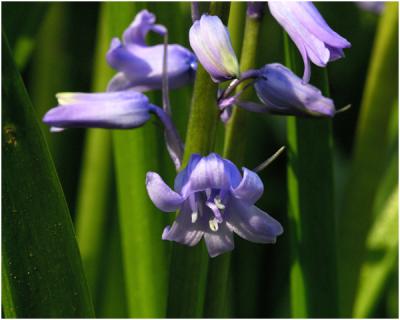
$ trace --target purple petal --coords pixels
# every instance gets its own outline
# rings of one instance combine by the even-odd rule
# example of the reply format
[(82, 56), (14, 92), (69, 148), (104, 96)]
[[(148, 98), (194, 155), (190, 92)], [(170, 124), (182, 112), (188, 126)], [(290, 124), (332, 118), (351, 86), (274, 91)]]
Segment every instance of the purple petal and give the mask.
[(178, 192), (182, 194), (182, 189), (185, 185), (189, 183), (190, 174), (201, 159), (202, 157), (198, 154), (192, 154), (189, 160), (187, 165), (183, 170), (178, 173), (175, 179), (174, 185), (174, 189)]
[(201, 159), (191, 170), (191, 172), (187, 172), (189, 177), (186, 183), (182, 188), (182, 195), (185, 197), (194, 192), (201, 191), (208, 189), (222, 189), (229, 190), (232, 186), (234, 187), (240, 182), (240, 173), (238, 170), (230, 161), (223, 159), (218, 155), (212, 152), (209, 156), (201, 158)]
[(148, 102), (148, 99), (142, 94), (135, 92), (122, 91), (113, 93), (68, 93), (58, 94), (57, 97), (60, 105), (48, 111), (43, 118), (44, 123), (53, 127), (64, 128), (74, 128), (78, 127), (97, 128), (107, 128), (124, 129), (140, 127), (149, 120), (151, 107)]
[(335, 113), (334, 105), (332, 100), (323, 96), (320, 90), (313, 86), (304, 82), (301, 78), (298, 77), (287, 68), (279, 64), (267, 64), (261, 70), (262, 76), (255, 82), (255, 89), (259, 98), (269, 109), (270, 113), (289, 115), (320, 116), (333, 117)]
[(315, 36), (326, 44), (332, 47), (343, 48), (347, 48), (352, 46), (347, 40), (331, 29), (312, 2), (292, 2), (293, 11), (301, 23), (307, 28), (309, 32), (314, 34)]
[(167, 185), (165, 183), (160, 176), (156, 173), (152, 172), (148, 172), (146, 176), (146, 186), (149, 196), (156, 207), (163, 211), (168, 212), (176, 211), (181, 205), (184, 199), (180, 195), (174, 191)]
[(225, 212), (228, 216), (225, 220), (229, 228), (241, 237), (249, 241), (260, 243), (276, 243), (276, 237), (283, 233), (283, 229), (279, 222), (260, 209), (253, 205), (249, 205), (240, 200), (232, 198)]
[[(107, 61), (113, 68), (124, 73), (125, 77), (130, 81), (129, 88), (141, 91), (153, 90), (162, 88), (163, 59), (164, 51), (163, 45), (148, 46), (132, 46), (128, 48), (122, 45), (118, 46), (113, 45), (107, 53)], [(168, 45), (168, 80), (170, 88), (177, 88), (193, 81), (197, 66), (195, 56), (187, 49), (179, 45)]]
[(189, 32), (189, 38), (191, 46), (204, 68), (205, 68), (215, 82), (225, 81), (239, 76), (239, 67), (237, 59), (232, 47), (228, 30), (217, 16), (213, 16), (203, 15), (200, 20), (195, 21)]
[(136, 16), (134, 20), (128, 28), (124, 32), (123, 37), (125, 44), (129, 45), (131, 44), (142, 45), (146, 45), (145, 40), (146, 36), (149, 31), (153, 31), (162, 35), (166, 34), (166, 28), (161, 25), (155, 25), (156, 18), (155, 15), (146, 10), (141, 10)]
[(210, 257), (215, 257), (223, 253), (234, 250), (234, 243), (232, 231), (227, 227), (225, 223), (220, 223), (217, 231), (213, 232), (208, 232), (204, 233), (204, 238), (207, 248)]
[(202, 236), (203, 236), (204, 232), (198, 228), (198, 223), (192, 223), (190, 210), (185, 204), (183, 208), (176, 219), (173, 223), (171, 227), (166, 227), (162, 235), (162, 239), (165, 240), (174, 241), (185, 245), (192, 246), (196, 245), (200, 241)]
[(232, 190), (233, 196), (248, 203), (252, 205), (262, 196), (264, 189), (263, 183), (259, 177), (256, 173), (243, 167), (243, 178), (238, 186)]
[[(327, 63), (343, 56), (337, 54), (342, 53), (341, 49), (351, 47), (350, 43), (345, 39), (331, 29), (319, 13), (315, 6), (310, 2), (298, 2), (288, 1), (282, 2), (272, 1), (268, 3), (271, 13), (278, 22), (287, 32), (298, 48), (303, 58), (305, 69), (303, 79), (308, 82), (310, 78), (310, 72), (309, 59), (315, 64), (321, 67), (325, 67)], [(331, 49), (336, 48), (336, 50)]]

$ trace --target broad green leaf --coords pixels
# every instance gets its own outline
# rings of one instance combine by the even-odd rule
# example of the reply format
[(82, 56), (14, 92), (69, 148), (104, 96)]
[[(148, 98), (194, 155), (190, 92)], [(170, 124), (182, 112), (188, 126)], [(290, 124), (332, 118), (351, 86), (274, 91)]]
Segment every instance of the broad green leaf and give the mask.
[[(286, 231), (291, 239), (290, 252), (292, 260), (291, 265), (291, 309), (293, 317), (336, 317), (338, 313), (337, 296), (337, 285), (334, 200), (333, 170), (332, 157), (333, 152), (331, 120), (327, 119), (303, 119), (290, 116), (287, 120), (288, 189), (288, 208), (289, 226)], [(285, 42), (285, 56), (287, 66), (298, 72), (299, 68), (296, 58), (297, 50), (286, 35)], [(317, 77), (316, 84), (323, 92), (325, 96), (329, 95), (326, 73), (313, 69), (313, 77)]]
[(389, 147), (388, 134), (390, 117), (395, 107), (394, 103), (398, 92), (398, 75), (396, 71), (398, 67), (398, 7), (397, 3), (386, 2), (386, 7), (381, 17), (377, 32), (369, 69), (358, 122), (351, 167), (343, 207), (338, 217), (339, 279), (341, 316), (350, 316), (354, 301), (356, 288), (362, 260), (365, 253), (365, 243), (368, 231), (373, 221), (373, 203), (387, 158), (387, 151)]
[(2, 44), (2, 103), (2, 135), (3, 174), (2, 185), (3, 194), (2, 231), (2, 268), (4, 313), (6, 317), (40, 318), (77, 317), (94, 317), (93, 307), (83, 272), (82, 265), (67, 205), (46, 143), (27, 93), (13, 61), (11, 52), (3, 33)]

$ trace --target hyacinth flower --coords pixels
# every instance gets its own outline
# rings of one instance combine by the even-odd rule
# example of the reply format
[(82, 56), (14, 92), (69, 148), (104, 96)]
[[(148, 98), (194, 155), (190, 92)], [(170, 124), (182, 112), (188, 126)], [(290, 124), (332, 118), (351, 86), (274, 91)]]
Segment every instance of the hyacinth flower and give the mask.
[(359, 1), (361, 2), (356, 2), (356, 5), (360, 8), (366, 11), (369, 11), (378, 14), (382, 13), (383, 10), (385, 5), (385, 2), (371, 1)]
[(61, 131), (67, 128), (95, 128), (118, 129), (131, 129), (141, 127), (151, 118), (151, 114), (155, 114), (163, 124), (165, 128), (167, 146), (171, 157), (176, 167), (180, 167), (183, 150), (183, 146), (178, 134), (169, 116), (161, 108), (151, 104), (146, 96), (141, 93), (130, 90), (128, 91), (98, 93), (59, 93), (56, 95), (58, 102), (58, 106), (49, 110), (43, 117), (43, 122), (51, 127), (51, 132), (56, 132)]
[(266, 65), (257, 71), (253, 71), (253, 73), (258, 73), (258, 77), (254, 80), (254, 87), (259, 100), (263, 103), (258, 103), (240, 100), (240, 92), (234, 96), (226, 98), (220, 101), (219, 106), (222, 110), (230, 107), (235, 104), (249, 111), (282, 115), (289, 115), (315, 117), (333, 117), (336, 113), (334, 104), (332, 100), (323, 96), (320, 90), (304, 81), (283, 65), (276, 63)]
[[(117, 38), (112, 39), (111, 44), (106, 57), (110, 66), (119, 71), (110, 82), (108, 87), (108, 91), (116, 91), (128, 89), (133, 89), (137, 91), (144, 91), (162, 89), (163, 59), (164, 51), (163, 44), (148, 46), (145, 40), (149, 30), (164, 36), (167, 34), (167, 29), (161, 25), (155, 24), (156, 19), (154, 15), (146, 10), (142, 10), (136, 16), (134, 20), (128, 28), (124, 31), (122, 42)], [(167, 48), (168, 62), (168, 80), (170, 89), (177, 88), (193, 81), (197, 67), (197, 63), (195, 55), (189, 50), (177, 44), (169, 44)]]
[(198, 59), (207, 72), (209, 73), (213, 81), (218, 83), (239, 77), (240, 73), (238, 61), (232, 46), (229, 33), (227, 28), (222, 22), (218, 16), (202, 15), (200, 19), (195, 21), (189, 31), (189, 36), (190, 44)]
[(329, 61), (334, 61), (344, 56), (343, 49), (352, 46), (349, 42), (330, 28), (318, 11), (312, 2), (297, 2), (287, 1), (283, 2), (275, 1), (268, 2), (270, 11), (273, 16), (289, 35), (299, 50), (303, 59), (305, 68), (303, 78), (307, 83), (310, 79), (311, 71), (309, 59), (316, 65), (321, 67), (325, 67)]
[(263, 183), (255, 172), (243, 167), (243, 176), (234, 164), (212, 152), (209, 156), (192, 155), (187, 166), (176, 177), (173, 191), (156, 172), (148, 172), (146, 179), (146, 185), (149, 196), (157, 208), (166, 212), (180, 211), (172, 226), (167, 226), (162, 235), (162, 239), (176, 242), (193, 247), (204, 237), (208, 252), (211, 257), (217, 256), (234, 248), (233, 232), (247, 240), (258, 243), (276, 243), (276, 237), (283, 233), (283, 229), (279, 222), (253, 204), (263, 195)]

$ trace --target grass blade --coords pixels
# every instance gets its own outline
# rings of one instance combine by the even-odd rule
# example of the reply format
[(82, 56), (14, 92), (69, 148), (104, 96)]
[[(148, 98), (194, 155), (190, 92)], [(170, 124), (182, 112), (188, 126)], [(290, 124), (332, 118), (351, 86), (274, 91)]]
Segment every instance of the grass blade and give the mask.
[[(108, 234), (107, 221), (114, 218), (109, 217), (117, 213), (112, 208), (115, 202), (115, 195), (112, 191), (115, 186), (112, 175), (112, 150), (111, 131), (102, 129), (87, 129), (77, 201), (77, 215), (76, 222), (77, 236), (85, 272), (88, 280), (88, 284), (92, 294), (97, 314), (102, 317), (101, 311), (104, 303), (98, 300), (104, 300), (108, 291), (100, 290), (103, 284), (104, 270), (103, 265), (108, 263), (104, 256), (104, 247), (110, 241), (116, 242), (110, 237), (119, 235), (115, 232)], [(105, 56), (108, 49), (110, 36), (107, 29), (106, 13), (105, 6), (101, 5), (98, 24), (97, 44), (93, 80), (93, 92), (105, 92), (108, 81), (112, 78), (113, 72), (106, 62)], [(115, 291), (113, 296), (109, 295), (107, 300), (112, 304), (115, 295)], [(124, 295), (124, 286), (119, 289)], [(116, 278), (122, 273), (115, 273)]]
[(340, 213), (338, 222), (339, 268), (340, 303), (342, 316), (350, 316), (354, 301), (358, 278), (362, 260), (365, 253), (365, 243), (367, 234), (373, 220), (372, 210), (374, 198), (382, 175), (382, 169), (385, 165), (388, 146), (388, 124), (393, 110), (398, 88), (398, 75), (396, 71), (398, 64), (398, 3), (387, 2), (378, 27), (370, 65), (357, 128), (351, 169), (349, 174), (343, 208)]
[[(145, 176), (148, 171), (158, 171), (158, 158), (157, 147), (163, 136), (162, 129), (148, 124), (142, 128), (128, 131), (113, 131), (114, 156), (116, 169), (118, 208), (120, 221), (124, 274), (129, 313), (129, 317), (161, 317), (165, 316), (167, 277), (167, 254), (168, 244), (160, 240), (165, 218), (154, 206), (148, 197), (145, 186)], [(125, 29), (132, 21), (140, 5), (135, 3), (104, 3), (107, 16), (104, 23), (108, 28), (109, 41), (114, 37), (120, 37)]]
[(3, 191), (2, 238), (2, 259), (4, 288), (4, 314), (8, 317), (54, 317), (94, 317), (92, 304), (85, 279), (68, 209), (50, 154), (22, 81), (14, 64), (10, 50), (3, 34), (2, 43), (2, 94), (3, 102), (2, 115), (3, 121), (2, 164), (3, 174), (2, 187)]
[[(334, 191), (333, 181), (331, 119), (305, 119), (290, 117), (287, 121), (288, 187), (288, 208), (289, 226), (288, 231), (291, 241), (291, 305), (293, 317), (337, 317), (337, 288), (334, 203), (333, 197)], [(287, 65), (295, 71), (297, 70), (295, 55), (297, 50), (285, 35), (285, 56)], [(313, 71), (313, 75), (319, 76), (317, 87), (321, 88), (325, 96), (329, 95), (326, 75), (321, 77), (319, 72)]]

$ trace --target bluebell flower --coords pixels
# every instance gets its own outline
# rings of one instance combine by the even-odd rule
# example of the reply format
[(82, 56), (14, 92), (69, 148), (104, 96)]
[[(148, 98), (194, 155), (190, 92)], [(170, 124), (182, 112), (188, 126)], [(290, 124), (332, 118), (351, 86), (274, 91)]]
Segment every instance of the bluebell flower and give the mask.
[(258, 97), (265, 106), (265, 111), (275, 114), (322, 117), (333, 117), (335, 114), (335, 107), (333, 101), (329, 98), (323, 96), (320, 90), (310, 84), (306, 83), (286, 67), (277, 63), (265, 65), (260, 71), (260, 77), (255, 81), (254, 87)]
[(237, 58), (233, 50), (228, 30), (223, 24), (218, 16), (203, 15), (199, 20), (195, 21), (191, 28), (190, 27), (189, 36), (190, 44), (201, 64), (210, 75), (214, 82), (220, 82), (239, 77), (240, 72)]
[[(277, 63), (266, 65), (258, 71), (259, 76), (255, 79), (254, 86), (256, 93), (261, 103), (240, 100), (240, 94), (232, 97), (228, 97), (218, 102), (220, 109), (223, 110), (223, 114), (230, 110), (232, 105), (237, 105), (249, 111), (281, 115), (290, 115), (310, 117), (333, 117), (336, 113), (333, 101), (329, 98), (323, 96), (320, 90), (310, 84), (305, 82), (286, 67)], [(228, 120), (223, 118), (224, 122)]]
[(164, 126), (166, 142), (168, 150), (176, 168), (180, 168), (183, 150), (183, 145), (179, 136), (168, 114), (162, 109), (150, 103), (148, 99), (144, 94), (130, 90), (124, 91), (100, 93), (60, 93), (56, 95), (59, 105), (49, 110), (43, 117), (43, 122), (51, 127), (51, 131), (56, 132), (61, 131), (66, 128), (96, 128), (119, 129), (129, 129), (141, 127), (150, 119), (151, 114), (155, 114), (160, 120)]
[[(149, 31), (155, 32), (161, 35), (166, 35), (167, 29), (163, 26), (154, 23), (156, 19), (154, 15), (146, 10), (142, 10), (136, 16), (133, 22), (124, 32), (122, 42), (117, 38), (112, 39), (111, 45), (107, 55), (107, 60), (111, 67), (119, 71), (110, 82), (108, 87), (108, 91), (116, 91), (128, 89), (133, 89), (137, 91), (146, 91), (162, 88), (162, 78), (164, 49), (163, 44), (148, 46), (145, 40), (146, 36)], [(167, 53), (168, 57), (168, 80), (170, 88), (177, 88), (193, 81), (197, 67), (197, 62), (194, 54), (189, 50), (177, 44), (169, 44)]]
[(146, 187), (152, 201), (161, 211), (170, 212), (180, 209), (180, 213), (172, 225), (165, 228), (161, 239), (173, 241), (190, 246), (195, 246), (203, 236), (210, 256), (215, 257), (234, 248), (233, 232), (247, 240), (258, 243), (276, 243), (276, 237), (283, 233), (283, 229), (279, 222), (253, 204), (263, 195), (263, 184), (258, 175), (250, 170), (243, 168), (243, 176), (234, 164), (212, 152), (209, 156), (192, 155), (186, 168), (176, 176), (174, 190), (167, 185), (157, 173), (149, 172), (146, 178)]
[(268, 1), (270, 11), (273, 16), (289, 35), (296, 45), (300, 52), (303, 59), (305, 68), (303, 78), (307, 83), (310, 79), (310, 59), (316, 66), (325, 67), (329, 61), (334, 61), (344, 56), (343, 49), (352, 46), (349, 42), (330, 28), (318, 11), (312, 2), (274, 1)]
[(151, 111), (155, 106), (151, 105), (147, 97), (139, 92), (131, 91), (119, 91), (121, 92), (99, 93), (58, 93), (56, 97), (58, 101), (58, 106), (49, 110), (42, 119), (44, 123), (53, 127), (60, 128), (74, 128), (78, 127), (93, 128), (127, 129), (140, 127), (149, 120)]

